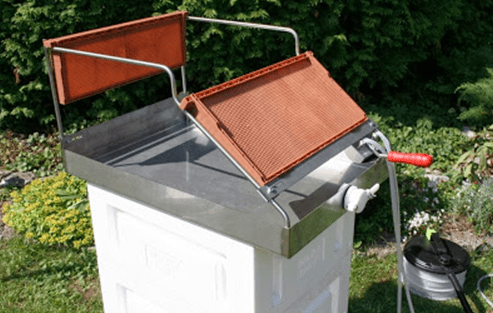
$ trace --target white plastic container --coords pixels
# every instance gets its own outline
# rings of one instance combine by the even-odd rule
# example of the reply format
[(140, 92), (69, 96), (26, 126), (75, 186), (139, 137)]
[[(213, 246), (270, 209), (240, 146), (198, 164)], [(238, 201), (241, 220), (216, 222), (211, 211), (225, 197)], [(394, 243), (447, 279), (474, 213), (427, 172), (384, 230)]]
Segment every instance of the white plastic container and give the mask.
[(346, 213), (290, 259), (261, 248), (255, 247), (174, 217), (157, 209), (142, 204), (117, 194), (89, 184), (89, 193), (105, 312), (132, 313), (168, 312), (172, 313), (219, 312), (244, 313), (275, 312), (335, 312), (340, 313), (347, 312), (351, 257), (354, 223), (354, 213)]

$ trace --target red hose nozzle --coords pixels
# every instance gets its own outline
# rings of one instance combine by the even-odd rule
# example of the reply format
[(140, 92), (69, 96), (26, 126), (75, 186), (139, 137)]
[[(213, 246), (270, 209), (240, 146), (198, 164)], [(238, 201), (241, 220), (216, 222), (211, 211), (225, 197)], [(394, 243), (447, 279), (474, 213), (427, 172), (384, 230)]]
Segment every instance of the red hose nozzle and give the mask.
[(397, 163), (404, 163), (422, 167), (429, 167), (433, 162), (433, 158), (431, 155), (420, 153), (403, 153), (394, 151), (390, 151), (387, 156), (387, 158), (390, 162)]

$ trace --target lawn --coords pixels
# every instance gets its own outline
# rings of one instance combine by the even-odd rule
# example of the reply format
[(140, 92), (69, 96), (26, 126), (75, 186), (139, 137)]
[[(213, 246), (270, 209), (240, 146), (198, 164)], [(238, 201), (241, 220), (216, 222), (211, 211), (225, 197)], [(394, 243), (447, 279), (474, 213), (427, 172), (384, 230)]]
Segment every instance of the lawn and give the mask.
[[(94, 249), (75, 250), (61, 247), (48, 247), (39, 243), (26, 240), (17, 235), (13, 238), (0, 240), (0, 312), (103, 312), (102, 300), (97, 269), (96, 253)], [(397, 304), (396, 265), (396, 257), (394, 253), (384, 257), (370, 256), (361, 256), (355, 252), (352, 260), (349, 305), (349, 312), (358, 313), (394, 312)], [(475, 312), (491, 312), (492, 308), (483, 300), (475, 287), (479, 278), (488, 273), (493, 272), (493, 249), (480, 253), (472, 253), (472, 263), (467, 274), (465, 289), (468, 301)], [(457, 299), (441, 302), (429, 300), (413, 295), (413, 302), (416, 312), (463, 312), (461, 305)], [(488, 298), (493, 300), (493, 286), (489, 279), (482, 282), (482, 288)], [(407, 304), (404, 300), (402, 312), (409, 312)]]
[[(381, 258), (374, 256), (368, 257), (354, 256), (352, 262), (351, 273), (349, 307), (349, 312), (354, 313), (377, 313), (392, 312), (396, 310), (397, 304), (397, 259), (395, 254), (391, 254)], [(474, 312), (491, 312), (493, 308), (487, 304), (476, 289), (478, 279), (487, 274), (493, 272), (493, 249), (485, 252), (472, 254), (472, 263), (467, 272), (464, 290), (468, 301)], [(455, 312), (464, 312), (460, 303), (457, 298), (441, 302), (431, 300), (414, 295), (412, 295), (413, 305), (416, 313)], [(481, 282), (481, 289), (489, 299), (493, 299), (493, 285), (488, 278)], [(404, 298), (402, 312), (409, 312), (407, 301)]]
[(12, 238), (0, 240), (0, 312), (8, 313), (15, 312), (103, 312), (95, 249), (74, 250), (62, 247), (51, 247), (35, 242), (26, 240), (17, 235)]

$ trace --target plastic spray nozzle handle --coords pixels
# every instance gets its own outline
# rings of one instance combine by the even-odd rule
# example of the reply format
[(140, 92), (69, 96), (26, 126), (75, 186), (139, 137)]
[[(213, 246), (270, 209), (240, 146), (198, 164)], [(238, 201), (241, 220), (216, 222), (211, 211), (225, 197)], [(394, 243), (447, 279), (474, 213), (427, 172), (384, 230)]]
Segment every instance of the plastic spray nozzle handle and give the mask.
[(429, 167), (433, 162), (433, 158), (431, 155), (420, 153), (403, 153), (394, 151), (390, 151), (387, 156), (387, 158), (390, 162), (397, 163), (404, 163), (422, 167)]

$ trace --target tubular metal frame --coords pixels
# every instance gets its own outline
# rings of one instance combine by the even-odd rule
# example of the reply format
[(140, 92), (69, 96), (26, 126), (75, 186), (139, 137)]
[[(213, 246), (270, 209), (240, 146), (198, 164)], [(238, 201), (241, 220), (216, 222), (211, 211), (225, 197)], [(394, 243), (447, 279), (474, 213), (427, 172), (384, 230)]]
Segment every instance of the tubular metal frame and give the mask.
[(218, 19), (205, 18), (201, 17), (194, 17), (190, 16), (186, 19), (193, 21), (222, 24), (234, 26), (238, 26), (276, 31), (289, 33), (293, 35), (295, 40), (295, 54), (300, 56), (299, 43), (299, 37), (295, 30), (291, 28), (287, 27), (276, 26), (263, 24), (253, 23), (242, 22), (226, 20)]
[[(63, 130), (60, 108), (53, 71), (52, 60), (52, 52), (68, 53), (124, 63), (160, 69), (166, 72), (170, 79), (172, 97), (176, 104), (180, 107), (180, 102), (178, 98), (175, 75), (169, 67), (163, 64), (143, 61), (84, 51), (59, 47), (50, 48), (44, 47), (51, 90), (54, 104), (57, 123), (59, 130), (63, 151), (64, 142), (65, 138)], [(253, 178), (215, 139), (188, 111), (182, 111), (207, 138), (213, 142), (216, 146), (254, 186), (259, 194), (264, 200), (272, 205), (283, 217), (285, 228), (289, 229), (292, 225), (288, 214), (276, 200), (267, 196), (263, 193), (262, 188)], [(217, 23), (229, 25), (263, 29), (291, 33), (295, 38), (295, 49), (296, 55), (299, 55), (299, 38), (296, 32), (292, 28), (252, 23), (239, 22), (224, 20), (203, 18), (199, 17), (188, 17), (189, 20), (202, 22)], [(181, 71), (183, 88), (183, 92), (187, 93), (186, 84), (185, 66), (181, 66)]]

